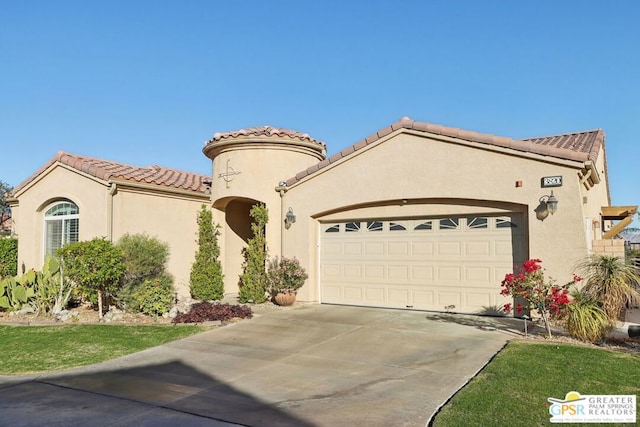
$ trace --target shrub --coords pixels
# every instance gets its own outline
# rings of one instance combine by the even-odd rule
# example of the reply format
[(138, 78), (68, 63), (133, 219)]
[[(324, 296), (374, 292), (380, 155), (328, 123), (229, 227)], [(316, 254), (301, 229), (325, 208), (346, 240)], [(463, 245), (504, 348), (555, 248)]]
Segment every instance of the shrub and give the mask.
[(251, 308), (247, 306), (225, 304), (206, 302), (200, 302), (192, 305), (190, 311), (187, 313), (180, 313), (173, 319), (173, 323), (201, 323), (207, 321), (227, 321), (236, 318), (252, 318), (252, 313)]
[(640, 280), (640, 276), (635, 266), (618, 257), (603, 255), (591, 255), (579, 264), (578, 268), (585, 277), (586, 282), (583, 288), (583, 292), (597, 302), (605, 312), (611, 323), (623, 318), (626, 305), (632, 305), (640, 300), (640, 295), (635, 287)]
[[(575, 275), (573, 281), (564, 286), (559, 286), (550, 281), (545, 281), (543, 269), (540, 265), (542, 261), (538, 259), (531, 259), (524, 262), (522, 267), (517, 273), (507, 273), (501, 284), (502, 288), (501, 295), (516, 298), (520, 298), (526, 301), (529, 307), (522, 307), (519, 303), (516, 308), (517, 312), (530, 309), (536, 309), (541, 316), (547, 331), (547, 335), (551, 338), (550, 318), (559, 314), (562, 309), (569, 303), (568, 292), (568, 287), (578, 281), (583, 280)], [(509, 303), (504, 305), (503, 310), (506, 312), (511, 312), (513, 304)]]
[(247, 302), (260, 303), (266, 301), (266, 272), (265, 267), (268, 251), (266, 246), (265, 227), (268, 222), (268, 209), (262, 204), (255, 204), (250, 211), (250, 215), (253, 219), (251, 226), (253, 236), (249, 241), (247, 246), (243, 251), (244, 260), (242, 265), (243, 271), (240, 277), (239, 288), (239, 301), (243, 303)]
[(168, 244), (146, 234), (125, 234), (119, 240), (116, 246), (122, 251), (125, 270), (122, 280), (122, 285), (116, 292), (115, 299), (118, 305), (123, 309), (135, 312), (143, 312), (137, 298), (141, 292), (145, 292), (143, 286), (147, 281), (163, 283), (163, 288), (168, 288), (167, 293), (173, 293), (172, 283), (173, 279), (166, 271), (166, 266), (169, 255), (169, 248)]
[(165, 274), (167, 261), (169, 256), (169, 248), (168, 244), (146, 234), (124, 234), (118, 241), (116, 245), (122, 252), (122, 258), (125, 268), (125, 272), (122, 279), (123, 287), (134, 287), (141, 284), (146, 280), (160, 278)]
[(131, 296), (133, 310), (147, 315), (156, 317), (169, 311), (174, 301), (174, 289), (170, 278), (166, 277), (165, 278), (151, 279), (146, 280), (136, 288), (135, 292)]
[(18, 240), (14, 238), (0, 238), (0, 278), (13, 276), (17, 275), (18, 259)]
[(575, 290), (571, 293), (573, 300), (567, 306), (564, 319), (566, 328), (570, 335), (575, 338), (589, 342), (596, 342), (601, 340), (612, 326), (604, 310), (599, 306), (597, 302), (588, 296), (583, 292)]
[(223, 298), (224, 294), (224, 278), (221, 263), (219, 260), (220, 250), (218, 244), (219, 226), (213, 223), (212, 212), (203, 204), (198, 214), (197, 222), (199, 227), (198, 242), (198, 249), (195, 255), (195, 261), (192, 266), (190, 274), (190, 291), (192, 298), (200, 300), (219, 300)]
[(284, 257), (280, 258), (276, 257), (269, 261), (267, 271), (267, 290), (271, 295), (275, 295), (279, 293), (295, 294), (304, 284), (308, 276), (304, 269), (296, 258), (288, 258)]
[(62, 260), (65, 273), (79, 288), (83, 295), (93, 292), (97, 293), (99, 316), (103, 315), (102, 305), (104, 294), (113, 295), (119, 289), (125, 269), (122, 259), (122, 252), (111, 242), (103, 238), (95, 238), (89, 241), (70, 243), (57, 250), (57, 254)]

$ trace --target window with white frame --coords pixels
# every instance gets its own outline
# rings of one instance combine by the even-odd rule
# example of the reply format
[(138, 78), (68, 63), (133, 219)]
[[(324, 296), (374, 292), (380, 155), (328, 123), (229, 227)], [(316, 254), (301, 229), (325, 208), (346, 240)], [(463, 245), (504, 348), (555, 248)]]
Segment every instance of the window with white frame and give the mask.
[(49, 207), (44, 214), (44, 235), (45, 255), (51, 255), (59, 248), (68, 243), (78, 242), (79, 233), (79, 209), (74, 203), (67, 201), (57, 202)]

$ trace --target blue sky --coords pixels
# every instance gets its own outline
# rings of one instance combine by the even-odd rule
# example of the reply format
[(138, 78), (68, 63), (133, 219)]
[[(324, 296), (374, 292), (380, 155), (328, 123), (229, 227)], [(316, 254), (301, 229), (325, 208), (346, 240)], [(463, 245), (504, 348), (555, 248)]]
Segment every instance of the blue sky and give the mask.
[(200, 152), (204, 142), (215, 133), (253, 126), (268, 125), (299, 130), (327, 143), (330, 155), (405, 116), (422, 121), (517, 138), (602, 128), (606, 133), (612, 204), (639, 205), (638, 172), (640, 157), (640, 2), (627, 1), (314, 1), (217, 1), (213, 0), (151, 1), (12, 1), (0, 0), (0, 180), (17, 185), (60, 150), (139, 165), (153, 164), (210, 174), (210, 161)]

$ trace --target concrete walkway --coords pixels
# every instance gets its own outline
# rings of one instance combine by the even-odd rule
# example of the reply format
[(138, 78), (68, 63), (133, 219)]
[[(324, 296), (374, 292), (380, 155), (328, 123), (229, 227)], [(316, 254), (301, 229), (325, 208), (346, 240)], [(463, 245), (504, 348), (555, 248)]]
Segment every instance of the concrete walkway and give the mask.
[(23, 426), (57, 425), (136, 426), (220, 426), (224, 425), (277, 426), (424, 426), (438, 409), (491, 359), (515, 333), (518, 323), (512, 319), (497, 319), (408, 311), (322, 305), (303, 305), (287, 310), (267, 310), (253, 318), (114, 360), (84, 368), (51, 374), (27, 377), (0, 377), (0, 425)]

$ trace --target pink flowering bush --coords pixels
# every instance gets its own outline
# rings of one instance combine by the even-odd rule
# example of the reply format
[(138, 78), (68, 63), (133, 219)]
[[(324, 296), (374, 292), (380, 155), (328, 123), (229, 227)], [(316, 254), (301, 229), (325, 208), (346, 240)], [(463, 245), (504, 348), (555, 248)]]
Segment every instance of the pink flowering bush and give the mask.
[(297, 293), (297, 290), (303, 286), (308, 276), (304, 269), (296, 258), (276, 257), (268, 262), (266, 278), (267, 280), (267, 290), (270, 294), (275, 295), (279, 293), (293, 294)]
[[(501, 283), (502, 289), (500, 295), (526, 300), (527, 306), (518, 303), (515, 308), (516, 313), (520, 313), (525, 310), (535, 309), (541, 316), (549, 337), (551, 337), (551, 331), (549, 321), (551, 317), (558, 316), (569, 303), (569, 287), (581, 281), (579, 276), (574, 275), (572, 281), (563, 286), (558, 286), (551, 280), (545, 281), (544, 272), (542, 268), (540, 259), (529, 259), (523, 263), (523, 267), (512, 273), (508, 273)], [(503, 305), (503, 312), (511, 313), (513, 309), (511, 302)]]

